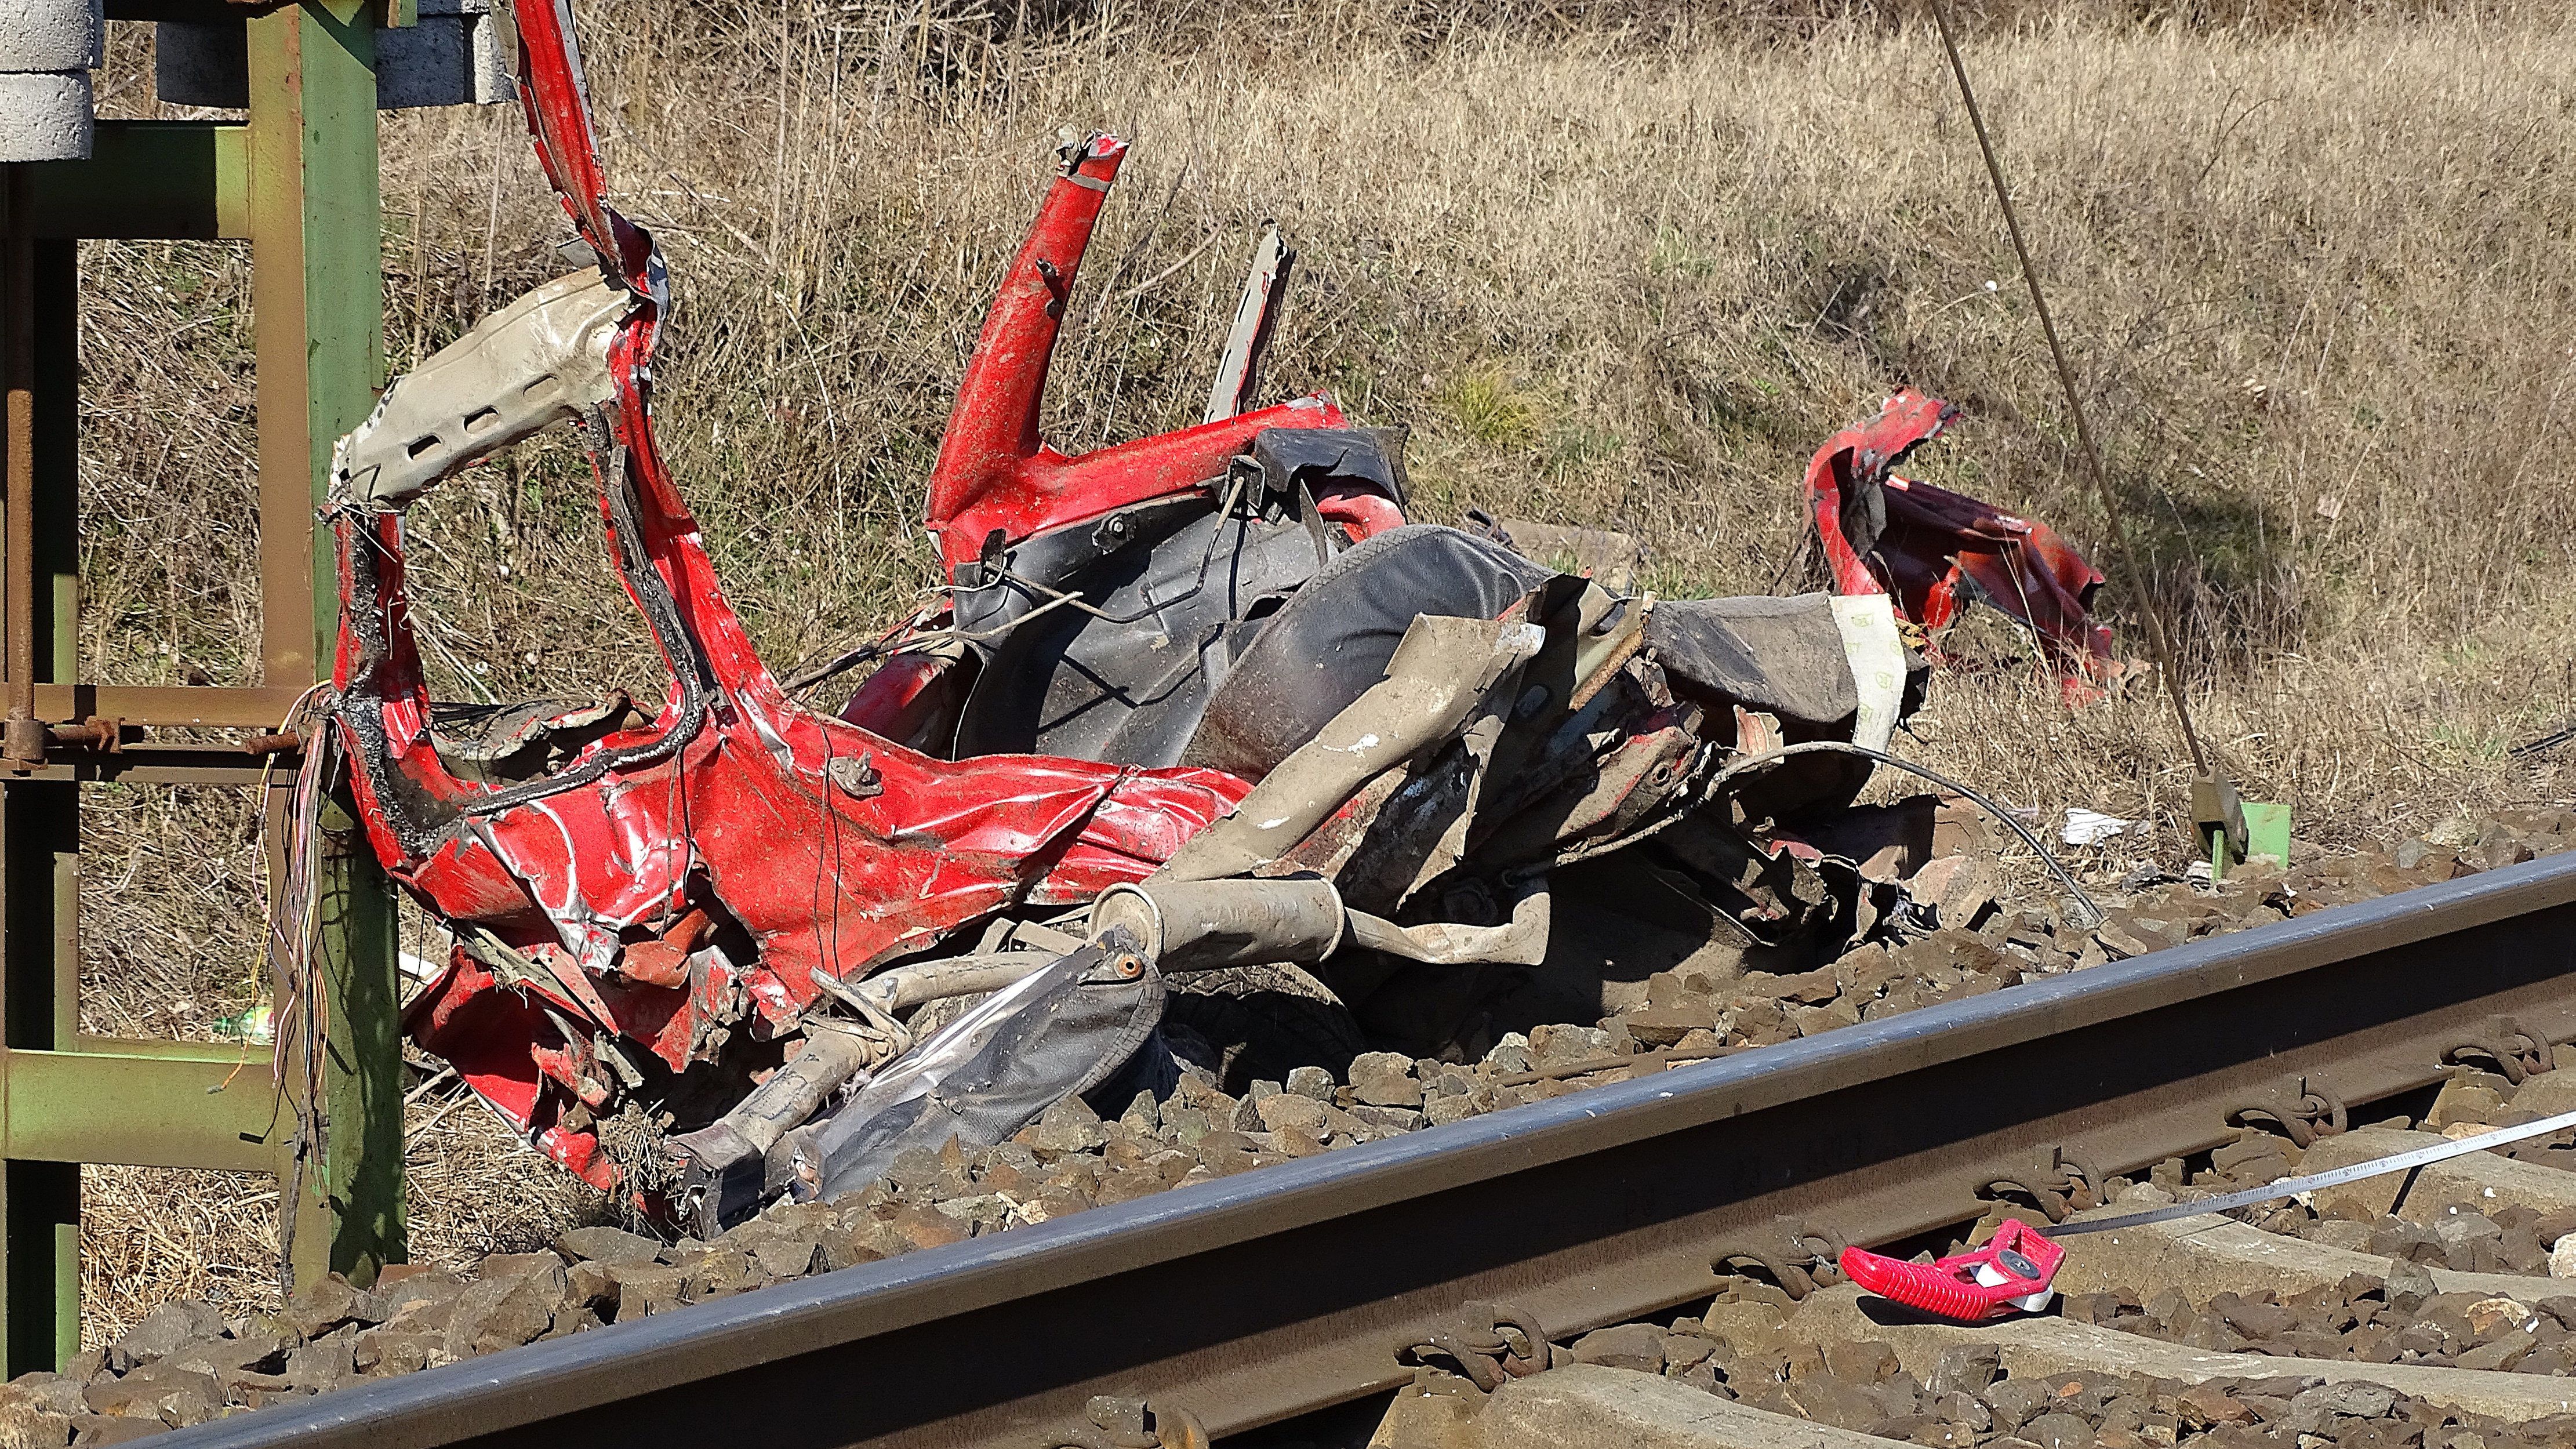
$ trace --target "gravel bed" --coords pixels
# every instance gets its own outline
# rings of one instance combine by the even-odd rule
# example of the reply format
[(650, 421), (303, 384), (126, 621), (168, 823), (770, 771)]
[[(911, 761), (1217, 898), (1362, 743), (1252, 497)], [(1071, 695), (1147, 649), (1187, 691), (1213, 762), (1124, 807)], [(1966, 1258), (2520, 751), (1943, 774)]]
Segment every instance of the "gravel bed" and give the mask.
[[(2552, 1246), (2576, 1229), (2576, 1212), (2541, 1213), (2518, 1204), (2481, 1211), (2454, 1210), (2430, 1226), (2389, 1216), (2370, 1223), (2315, 1217), (2297, 1209), (2293, 1222), (2277, 1226), (2269, 1220), (2265, 1225), (2325, 1245), (2409, 1263), (2481, 1273), (2550, 1276)], [(2569, 1291), (2576, 1294), (2576, 1281), (2569, 1282)]]
[(2384, 1279), (2365, 1275), (2284, 1298), (2267, 1291), (2241, 1295), (2224, 1291), (2197, 1305), (2173, 1289), (2148, 1296), (2122, 1291), (2069, 1296), (2062, 1311), (2070, 1319), (2215, 1352), (2249, 1352), (2287, 1357), (2521, 1372), (2564, 1377), (2576, 1371), (2576, 1341), (2568, 1326), (2576, 1321), (2576, 1289), (2532, 1303), (2482, 1293), (2440, 1293), (2420, 1267), (2400, 1267)]
[(2509, 1424), (2444, 1409), (2379, 1386), (2325, 1381), (2291, 1372), (2275, 1377), (2215, 1380), (2188, 1388), (2171, 1380), (2098, 1373), (2006, 1376), (1995, 1345), (1962, 1346), (1943, 1351), (1928, 1381), (1915, 1379), (1886, 1344), (1864, 1340), (1819, 1347), (1785, 1340), (1780, 1306), (1757, 1297), (1721, 1297), (1705, 1317), (1622, 1325), (1582, 1336), (1569, 1349), (1573, 1360), (1655, 1373), (1749, 1405), (1879, 1437), (1948, 1449), (2165, 1449), (2169, 1446), (2277, 1446), (2287, 1449), (2536, 1449), (2576, 1442), (2576, 1415)]
[[(2327, 1246), (2389, 1259), (2386, 1276), (2364, 1274), (2296, 1295), (2222, 1293), (2196, 1304), (2179, 1293), (2122, 1291), (2069, 1296), (2062, 1311), (2072, 1319), (2210, 1351), (2498, 1370), (2565, 1377), (2576, 1371), (2576, 1279), (2552, 1275), (2554, 1246), (2576, 1232), (2576, 1208), (2546, 1212), (2509, 1202), (2476, 1212), (2455, 1206), (2428, 1223), (2293, 1202), (2274, 1207), (2256, 1217), (2257, 1226)], [(2555, 1072), (2534, 1074), (2518, 1087), (2494, 1072), (2457, 1068), (2421, 1124), (2400, 1116), (2377, 1125), (2467, 1132), (2554, 1115), (2576, 1088)], [(2217, 1193), (2274, 1181), (2298, 1171), (2299, 1149), (2269, 1133), (2254, 1133), (2213, 1155), (2211, 1166), (2191, 1179), (2187, 1190)], [(2519, 1298), (2439, 1291), (2427, 1268), (2532, 1277), (2536, 1290)], [(2563, 1166), (2568, 1133), (2522, 1145), (2525, 1159)], [(2167, 1162), (2154, 1175), (2169, 1182), (2180, 1177), (2181, 1163)], [(2557, 1254), (2560, 1272), (2576, 1268), (2576, 1254)]]
[[(2571, 1295), (2576, 1286), (2576, 1207), (2547, 1211), (2510, 1201), (2481, 1209), (2453, 1205), (2429, 1223), (2355, 1208), (2358, 1190), (2345, 1187), (2307, 1202), (2287, 1201), (2253, 1211), (2247, 1220), (2264, 1229), (2401, 1263), (2480, 1273), (2566, 1278)], [(2533, 1073), (2519, 1086), (2496, 1072), (2456, 1065), (2422, 1121), (2398, 1115), (2364, 1125), (2462, 1136), (2532, 1122), (2576, 1108), (2576, 1070)], [(2152, 1170), (2149, 1181), (2166, 1190), (2215, 1195), (2274, 1182), (2301, 1173), (2302, 1151), (2274, 1132), (2252, 1130), (2212, 1154), (2208, 1166), (2187, 1177), (2181, 1161), (2171, 1159)], [(2501, 1156), (2559, 1170), (2576, 1169), (2576, 1129), (2511, 1144)], [(2553, 1253), (2562, 1240), (2570, 1240), (2570, 1251)]]
[[(1077, 1099), (1059, 1103), (1012, 1140), (986, 1150), (906, 1153), (879, 1184), (830, 1204), (779, 1205), (712, 1242), (665, 1242), (602, 1226), (565, 1233), (550, 1252), (491, 1256), (469, 1276), (392, 1269), (372, 1292), (327, 1279), (275, 1314), (230, 1318), (199, 1301), (165, 1304), (114, 1344), (0, 1388), (0, 1444), (97, 1444), (514, 1346), (1257, 1168), (1888, 1015), (2521, 860), (2564, 847), (2576, 818), (2558, 810), (2503, 820), (2380, 854), (2315, 858), (2291, 870), (2245, 868), (2216, 890), (2141, 869), (2101, 898), (2111, 918), (2098, 932), (2075, 931), (2046, 910), (1982, 902), (1964, 925), (1862, 947), (1803, 974), (1663, 972), (1648, 980), (1646, 1002), (1587, 1025), (1543, 1026), (1506, 1036), (1477, 1062), (1452, 1062), (1366, 1052), (1340, 1075), (1308, 1065), (1230, 1096), (1202, 1072), (1185, 1072), (1169, 1097), (1141, 1094), (1110, 1118)], [(2210, 1421), (2222, 1443), (2292, 1443), (2295, 1393), (2247, 1392), (2248, 1417)], [(2454, 1251), (2437, 1235), (2445, 1264), (2524, 1261), (2539, 1226), (2498, 1216), (2494, 1241)], [(1928, 1443), (2011, 1443), (2003, 1429), (1970, 1429), (1934, 1414)], [(2127, 1422), (2081, 1390), (2094, 1429)], [(1714, 1385), (1724, 1361), (1714, 1350), (1695, 1361)], [(2402, 1402), (2367, 1419), (2414, 1423)], [(1768, 1394), (1813, 1377), (1781, 1370)], [(2043, 1429), (2084, 1416), (2068, 1408)], [(1883, 1418), (1929, 1414), (1921, 1405)]]

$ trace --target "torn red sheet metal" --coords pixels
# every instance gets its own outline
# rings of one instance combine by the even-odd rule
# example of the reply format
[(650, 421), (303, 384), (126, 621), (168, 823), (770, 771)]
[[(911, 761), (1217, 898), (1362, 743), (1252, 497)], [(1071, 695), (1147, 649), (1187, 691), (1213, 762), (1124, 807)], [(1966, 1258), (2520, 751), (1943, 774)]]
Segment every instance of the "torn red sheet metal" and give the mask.
[[(1044, 444), (1039, 415), (1064, 312), (1100, 211), (1129, 148), (1115, 136), (1094, 135), (1073, 148), (1000, 285), (963, 377), (929, 482), (925, 525), (939, 541), (941, 562), (953, 582), (957, 569), (1041, 533), (1080, 524), (1149, 500), (1207, 492), (1256, 435), (1268, 428), (1341, 428), (1347, 420), (1332, 400), (1318, 394), (1069, 457)], [(842, 719), (896, 739), (910, 738), (921, 719), (956, 704), (948, 687), (960, 660), (916, 652), (897, 655), (870, 677), (842, 711)], [(1352, 488), (1317, 498), (1319, 510), (1357, 540), (1406, 521), (1395, 502)]]
[(2121, 673), (2111, 654), (2109, 628), (2092, 620), (2089, 607), (2106, 578), (2045, 524), (2009, 515), (1979, 500), (1891, 472), (1911, 450), (1939, 435), (1959, 410), (1940, 400), (1902, 389), (1874, 417), (1834, 435), (1813, 457), (1806, 472), (1805, 489), (1837, 594), (1890, 594), (1901, 616), (1932, 632), (1946, 627), (1970, 599), (1982, 599), (2031, 631), (2071, 699), (2089, 698)]
[[(343, 612), (335, 667), (340, 725), (371, 844), (390, 870), (456, 928), (460, 941), (450, 967), (417, 998), (405, 1027), (564, 1165), (605, 1188), (618, 1182), (591, 1112), (616, 1083), (718, 1065), (735, 1090), (778, 1060), (774, 1042), (817, 998), (817, 974), (846, 979), (1002, 907), (1079, 901), (1147, 873), (1243, 795), (1244, 782), (1210, 769), (1141, 770), (1060, 757), (935, 758), (792, 703), (758, 659), (656, 450), (649, 407), (650, 357), (667, 292), (652, 239), (605, 203), (565, 7), (540, 3), (520, 8), (521, 86), (540, 157), (582, 236), (633, 300), (609, 347), (615, 397), (589, 438), (614, 559), (674, 678), (653, 719), (610, 719), (548, 774), (511, 783), (460, 779), (443, 759), (405, 604), (401, 516), (343, 506), (334, 511)], [(1072, 460), (1036, 446), (1032, 422), (1059, 306), (1120, 147), (1102, 142), (1060, 182), (1009, 286), (978, 360), (961, 436), (945, 451), (933, 522), (959, 537), (1045, 528), (1159, 489), (1197, 487), (1259, 428), (1335, 416), (1319, 399)], [(696, 912), (691, 941), (663, 945)]]
[(926, 524), (941, 540), (941, 558), (950, 571), (983, 553), (996, 530), (1012, 544), (1044, 530), (1076, 524), (1142, 501), (1204, 489), (1265, 428), (1339, 428), (1346, 420), (1331, 400), (1317, 395), (1068, 458), (1045, 445), (1039, 437), (1040, 408), (1062, 317), (1099, 211), (1129, 148), (1116, 137), (1099, 135), (1076, 146), (1002, 282), (963, 378), (930, 480)]

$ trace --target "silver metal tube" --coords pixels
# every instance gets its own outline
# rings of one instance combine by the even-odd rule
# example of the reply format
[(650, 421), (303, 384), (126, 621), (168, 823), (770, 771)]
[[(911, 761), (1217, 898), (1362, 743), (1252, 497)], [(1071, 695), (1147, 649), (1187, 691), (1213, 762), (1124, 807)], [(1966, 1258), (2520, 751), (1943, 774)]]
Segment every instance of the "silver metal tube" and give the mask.
[(1195, 882), (1158, 880), (1113, 886), (1096, 900), (1092, 912), (1092, 939), (1102, 942), (1112, 930), (1124, 932), (1165, 974), (1271, 962), (1315, 963), (1327, 957), (1343, 943), (1345, 911), (1333, 883), (1313, 876)]
[(720, 1119), (758, 1153), (766, 1153), (789, 1130), (807, 1120), (830, 1093), (870, 1066), (874, 1056), (869, 1044), (849, 1033), (821, 1028), (810, 1032), (802, 1049)]
[(1022, 951), (972, 955), (905, 964), (888, 969), (850, 988), (889, 1013), (900, 1012), (931, 1001), (992, 991), (1022, 980), (1060, 957), (1060, 952)]

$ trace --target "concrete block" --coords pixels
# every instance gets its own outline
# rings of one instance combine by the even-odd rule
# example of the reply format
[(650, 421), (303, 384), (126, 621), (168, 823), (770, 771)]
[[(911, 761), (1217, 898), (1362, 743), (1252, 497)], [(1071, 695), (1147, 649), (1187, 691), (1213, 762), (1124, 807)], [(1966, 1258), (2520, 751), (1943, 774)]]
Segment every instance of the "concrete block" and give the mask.
[[(2067, 1253), (2054, 1284), (2061, 1292), (2072, 1294), (2128, 1289), (2148, 1293), (2171, 1287), (2200, 1305), (2224, 1290), (2244, 1294), (2267, 1289), (2285, 1296), (2338, 1284), (2354, 1273), (2384, 1279), (2392, 1265), (2384, 1258), (2273, 1233), (2211, 1214), (2062, 1239)], [(2527, 1304), (2567, 1291), (2566, 1286), (2541, 1277), (2464, 1272), (2437, 1266), (2428, 1270), (2439, 1291), (2512, 1298)], [(2134, 1201), (2078, 1217), (2112, 1216), (2140, 1210)]]
[(90, 155), (94, 134), (91, 81), (86, 70), (67, 73), (0, 73), (0, 162), (85, 159)]
[(1577, 1364), (1508, 1382), (1496, 1391), (1475, 1422), (1477, 1449), (1558, 1449), (1575, 1444), (1590, 1449), (1886, 1449), (1888, 1441), (1796, 1417), (1753, 1408), (1662, 1377), (1629, 1370)]
[(0, 0), (0, 72), (20, 73), (85, 71), (102, 65), (103, 7), (99, 0)]
[[(2407, 1220), (2430, 1224), (2457, 1208), (2484, 1213), (2515, 1203), (2544, 1214), (2576, 1207), (2576, 1174), (2480, 1152), (2417, 1168), (2410, 1185), (2406, 1172), (2390, 1173), (2314, 1193), (2313, 1201), (2321, 1212), (2341, 1203), (2371, 1216), (2392, 1211)], [(2446, 1141), (2440, 1134), (2365, 1128), (2320, 1138), (2302, 1156), (2298, 1171), (2309, 1175)]]

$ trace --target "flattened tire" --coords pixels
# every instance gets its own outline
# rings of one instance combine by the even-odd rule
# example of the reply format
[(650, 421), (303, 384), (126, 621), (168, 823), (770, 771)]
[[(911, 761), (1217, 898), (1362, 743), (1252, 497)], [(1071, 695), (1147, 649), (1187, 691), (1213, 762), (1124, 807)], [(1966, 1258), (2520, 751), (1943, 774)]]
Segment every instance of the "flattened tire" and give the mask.
[(1221, 1090), (1240, 1096), (1254, 1079), (1283, 1081), (1289, 1068), (1304, 1065), (1322, 1066), (1342, 1078), (1354, 1057), (1370, 1048), (1350, 1010), (1328, 986), (1295, 965), (1276, 964), (1224, 968), (1169, 978), (1165, 1019), (1204, 1039), (1216, 1060), (1200, 1063), (1218, 1073)]

